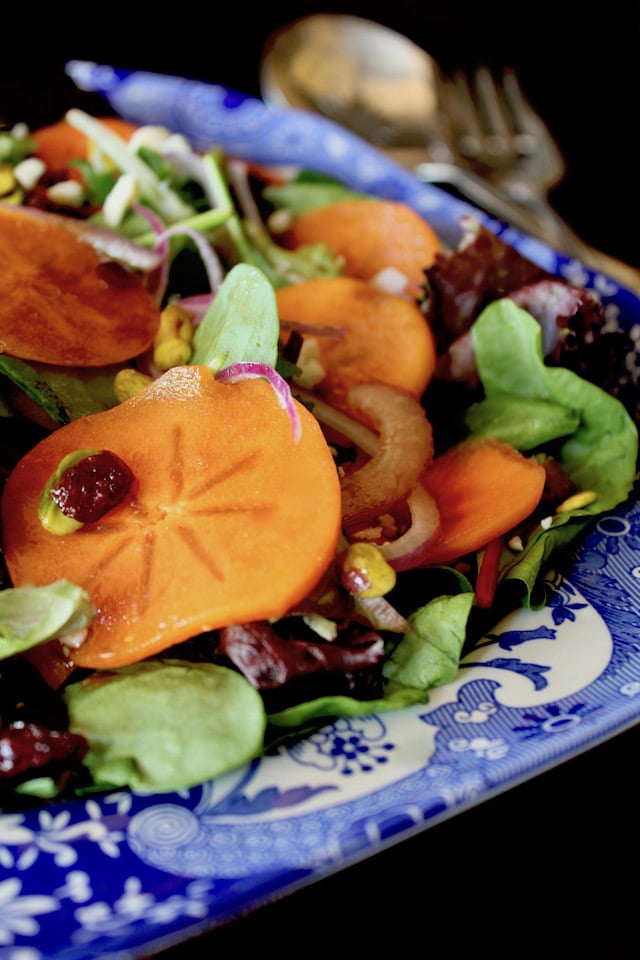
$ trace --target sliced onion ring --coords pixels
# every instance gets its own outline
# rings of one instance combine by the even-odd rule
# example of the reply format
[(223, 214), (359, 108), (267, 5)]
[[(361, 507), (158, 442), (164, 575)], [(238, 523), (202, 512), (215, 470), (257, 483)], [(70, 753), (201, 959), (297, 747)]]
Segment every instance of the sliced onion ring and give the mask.
[(262, 378), (267, 380), (274, 391), (280, 405), (286, 411), (291, 423), (294, 442), (298, 442), (302, 432), (302, 427), (297, 407), (288, 384), (278, 372), (266, 363), (250, 361), (240, 361), (231, 364), (215, 373), (215, 380), (231, 383), (246, 379)]
[(351, 407), (369, 416), (380, 436), (375, 453), (362, 467), (345, 476), (342, 482), (343, 516), (345, 528), (357, 531), (376, 522), (380, 515), (391, 510), (394, 504), (406, 498), (417, 485), (419, 477), (433, 457), (433, 439), (431, 425), (419, 400), (408, 392), (387, 384), (378, 382), (357, 384), (349, 390), (348, 401)]
[(418, 484), (407, 499), (411, 522), (407, 530), (396, 539), (379, 544), (381, 552), (390, 565), (398, 572), (420, 566), (426, 549), (439, 529), (440, 517), (437, 505), (433, 497), (422, 485)]

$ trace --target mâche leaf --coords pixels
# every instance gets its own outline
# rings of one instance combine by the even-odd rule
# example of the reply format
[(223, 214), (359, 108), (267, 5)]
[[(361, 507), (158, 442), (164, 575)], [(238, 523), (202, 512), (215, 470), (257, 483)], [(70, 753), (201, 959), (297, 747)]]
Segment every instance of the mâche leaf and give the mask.
[(129, 786), (143, 792), (162, 792), (197, 784), (249, 761), (262, 752), (265, 727), (265, 714), (262, 698), (241, 674), (228, 668), (210, 663), (191, 663), (178, 660), (157, 660), (138, 663), (112, 671), (99, 673), (69, 686), (65, 692), (70, 718), (70, 730), (81, 731), (91, 746), (85, 761), (97, 784)]
[(278, 354), (279, 321), (274, 289), (263, 273), (252, 265), (241, 263), (233, 267), (226, 276), (210, 306), (195, 331), (191, 364), (206, 364), (215, 372), (234, 363), (245, 361), (263, 362), (275, 367)]

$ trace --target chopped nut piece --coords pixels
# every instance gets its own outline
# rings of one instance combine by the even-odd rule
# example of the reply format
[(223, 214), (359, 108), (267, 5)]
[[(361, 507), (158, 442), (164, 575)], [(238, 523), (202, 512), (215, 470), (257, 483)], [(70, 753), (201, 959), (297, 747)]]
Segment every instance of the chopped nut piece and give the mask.
[(159, 329), (154, 340), (154, 362), (160, 370), (165, 371), (175, 366), (187, 363), (191, 356), (194, 327), (191, 314), (187, 311), (175, 304), (170, 304), (162, 311)]
[(176, 337), (161, 343), (156, 346), (154, 350), (154, 362), (160, 371), (166, 371), (175, 366), (185, 364), (189, 361), (192, 351), (190, 345), (180, 338)]
[(54, 203), (66, 206), (75, 207), (81, 206), (84, 200), (84, 191), (82, 185), (76, 181), (72, 180), (66, 180), (57, 182), (48, 188), (46, 192), (49, 200)]
[(117, 373), (114, 379), (114, 392), (118, 401), (123, 402), (131, 397), (137, 395), (154, 379), (132, 368), (124, 368)]
[(340, 579), (343, 587), (356, 597), (380, 597), (386, 594), (395, 586), (396, 578), (395, 570), (389, 564), (378, 547), (374, 544), (366, 542), (358, 542), (350, 545), (344, 552), (340, 559), (341, 573)]
[(15, 166), (14, 171), (15, 178), (24, 189), (30, 190), (34, 188), (46, 170), (46, 165), (40, 158), (34, 157), (28, 157)]
[(574, 494), (559, 504), (556, 509), (557, 513), (569, 512), (573, 510), (582, 508), (594, 502), (597, 498), (597, 494), (593, 491), (581, 491)]

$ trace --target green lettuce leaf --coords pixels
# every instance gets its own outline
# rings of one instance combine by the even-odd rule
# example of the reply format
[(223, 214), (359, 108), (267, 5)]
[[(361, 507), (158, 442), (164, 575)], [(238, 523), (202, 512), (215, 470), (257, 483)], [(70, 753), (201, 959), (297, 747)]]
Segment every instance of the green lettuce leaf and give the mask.
[[(471, 328), (477, 367), (485, 394), (495, 409), (500, 402), (505, 407), (504, 422), (514, 424), (508, 442), (519, 449), (526, 449), (519, 445), (517, 418), (508, 409), (513, 401), (520, 410), (524, 400), (541, 401), (566, 410), (569, 417), (577, 417), (577, 425), (560, 448), (560, 459), (578, 488), (597, 492), (597, 500), (583, 510), (592, 515), (611, 509), (626, 499), (632, 489), (636, 473), (638, 454), (638, 435), (636, 427), (623, 405), (615, 397), (566, 368), (545, 365), (541, 345), (541, 327), (532, 316), (506, 297), (485, 308)], [(503, 435), (506, 440), (509, 436), (506, 429)]]
[(64, 635), (86, 628), (96, 615), (87, 592), (66, 580), (59, 580), (49, 585), (41, 586), (23, 586), (0, 591), (0, 660), (27, 650), (39, 644), (54, 638), (64, 639)]
[(142, 792), (164, 792), (193, 786), (237, 767), (262, 754), (266, 720), (262, 697), (240, 673), (226, 667), (209, 663), (166, 659), (140, 662), (111, 671), (102, 671), (70, 685), (64, 691), (72, 731), (84, 735), (91, 748), (84, 760), (97, 786), (127, 786)]
[[(522, 580), (526, 593), (525, 603), (533, 603), (533, 591), (542, 568), (550, 559), (574, 540), (595, 516), (613, 509), (627, 499), (634, 486), (638, 457), (638, 431), (622, 403), (602, 389), (565, 368), (546, 365), (542, 354), (540, 326), (532, 316), (506, 297), (485, 308), (471, 329), (478, 372), (487, 398), (469, 412), (468, 425), (472, 430), (475, 424), (485, 434), (491, 430), (520, 450), (530, 450), (533, 438), (557, 439), (560, 443), (558, 457), (578, 489), (595, 493), (596, 499), (586, 506), (555, 515), (548, 529), (539, 528), (529, 539), (524, 551), (511, 559), (500, 572), (503, 579)], [(526, 410), (533, 411), (534, 425), (518, 422)], [(543, 423), (542, 410), (549, 410), (549, 423)], [(576, 428), (566, 430), (573, 419)]]
[(580, 419), (576, 412), (560, 404), (541, 399), (521, 397), (514, 394), (492, 395), (473, 405), (467, 410), (466, 423), (474, 435), (490, 437), (509, 443), (521, 451), (528, 451), (554, 440), (571, 434), (579, 427)]
[(32, 401), (40, 407), (57, 424), (64, 425), (85, 415), (100, 412), (116, 405), (117, 401), (113, 387), (114, 377), (123, 364), (96, 368), (64, 367), (23, 360), (0, 354), (0, 373), (5, 376)]
[(278, 356), (279, 318), (274, 289), (262, 271), (252, 265), (241, 263), (233, 267), (226, 276), (210, 306), (195, 331), (191, 364), (206, 364), (215, 372), (233, 363), (244, 361), (262, 362), (275, 368)]
[(409, 617), (412, 630), (403, 637), (384, 667), (384, 675), (388, 682), (388, 694), (393, 695), (400, 687), (426, 691), (447, 683), (454, 679), (458, 669), (460, 656), (466, 637), (466, 629), (475, 594), (469, 591), (453, 595), (443, 595), (428, 602)]

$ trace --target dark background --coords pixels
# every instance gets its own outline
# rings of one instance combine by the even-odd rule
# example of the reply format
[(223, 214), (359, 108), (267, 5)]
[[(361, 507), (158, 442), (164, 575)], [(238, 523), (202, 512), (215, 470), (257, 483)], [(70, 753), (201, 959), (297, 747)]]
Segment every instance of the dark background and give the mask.
[(461, 2), (449, 0), (439, 4), (394, 0), (386, 4), (262, 3), (250, 9), (238, 1), (226, 4), (186, 5), (184, 18), (178, 17), (176, 4), (164, 11), (151, 5), (49, 6), (45, 15), (14, 16), (15, 42), (23, 33), (24, 43), (10, 44), (0, 59), (0, 114), (29, 116), (34, 124), (57, 116), (77, 93), (63, 71), (67, 59), (92, 60), (118, 66), (156, 70), (222, 83), (258, 95), (258, 61), (264, 42), (272, 30), (307, 13), (338, 11), (371, 18), (406, 33), (447, 68), (483, 63), (517, 66), (524, 89), (534, 104), (542, 110), (568, 161), (568, 175), (552, 196), (558, 210), (590, 244), (640, 266), (637, 129), (640, 86), (640, 4), (635, 0), (610, 0), (588, 12), (586, 4), (546, 0), (530, 3)]
[[(637, 957), (640, 952), (638, 905), (640, 728), (635, 728), (567, 763), (289, 897), (167, 952), (162, 960), (179, 960), (203, 951), (213, 956), (264, 950), (279, 958), (328, 955), (377, 958), (393, 952), (440, 958), (497, 955), (512, 957)], [(613, 0), (588, 12), (586, 5), (557, 3), (413, 3), (394, 0), (382, 9), (366, 4), (279, 3), (254, 9), (185, 5), (185, 19), (178, 19), (175, 7), (154, 15), (151, 6), (116, 8), (50, 9), (46, 17), (29, 12), (27, 25), (14, 9), (12, 36), (17, 45), (0, 59), (0, 115), (38, 125), (57, 118), (79, 96), (64, 74), (64, 62), (73, 58), (184, 75), (220, 83), (257, 95), (259, 54), (270, 31), (306, 13), (340, 11), (368, 17), (405, 32), (448, 68), (479, 63), (517, 66), (526, 94), (545, 116), (568, 162), (568, 175), (552, 196), (557, 208), (587, 242), (640, 267), (640, 203), (638, 147), (640, 76), (640, 3)]]

